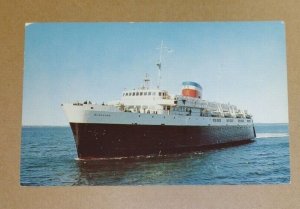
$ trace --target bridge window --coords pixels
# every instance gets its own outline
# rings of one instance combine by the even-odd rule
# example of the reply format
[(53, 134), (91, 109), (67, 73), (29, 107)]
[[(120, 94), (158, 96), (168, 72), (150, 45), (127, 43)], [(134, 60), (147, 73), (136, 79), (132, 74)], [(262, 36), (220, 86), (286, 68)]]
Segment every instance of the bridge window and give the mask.
[(154, 92), (152, 92), (152, 94), (154, 97), (156, 93)]
[(130, 91), (129, 95), (130, 97), (132, 93)]
[(144, 92), (144, 96), (147, 95), (147, 92)]
[(140, 96), (144, 95), (143, 94), (143, 92), (140, 92)]
[(135, 96), (135, 92), (134, 91), (132, 95)]
[(148, 96), (152, 95), (151, 94), (151, 92), (148, 92)]
[(139, 96), (139, 92), (136, 92), (136, 96)]
[(159, 96), (161, 96), (161, 92), (159, 92)]
[(126, 96), (128, 96), (128, 93), (126, 93)]

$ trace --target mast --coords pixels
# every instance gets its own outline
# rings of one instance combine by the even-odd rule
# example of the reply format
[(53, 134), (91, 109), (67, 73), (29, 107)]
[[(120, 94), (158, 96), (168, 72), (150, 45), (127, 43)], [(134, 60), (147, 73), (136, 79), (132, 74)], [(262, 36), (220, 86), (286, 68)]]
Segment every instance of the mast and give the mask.
[(163, 41), (161, 41), (160, 50), (159, 62), (157, 63), (158, 69), (158, 82), (157, 86), (158, 90), (160, 88), (161, 78), (161, 74), (162, 60), (163, 45)]
[(169, 50), (166, 52), (171, 52), (173, 51), (167, 48), (167, 47), (163, 45), (163, 41), (162, 39), (160, 47), (158, 49), (160, 50), (160, 54), (158, 63), (156, 64), (158, 68), (158, 77), (157, 86), (158, 90), (160, 88), (161, 80), (161, 76), (162, 64), (163, 54), (165, 49)]
[(142, 89), (149, 89), (149, 81), (150, 83), (149, 75), (146, 73), (144, 80), (144, 85), (143, 83)]

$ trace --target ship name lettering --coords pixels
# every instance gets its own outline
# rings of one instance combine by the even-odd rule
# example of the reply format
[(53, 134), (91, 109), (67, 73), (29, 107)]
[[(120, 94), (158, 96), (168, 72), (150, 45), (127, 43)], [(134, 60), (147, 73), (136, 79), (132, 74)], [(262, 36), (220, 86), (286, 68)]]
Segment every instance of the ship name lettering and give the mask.
[(94, 114), (94, 116), (99, 116), (110, 117), (110, 114), (96, 114), (98, 113)]

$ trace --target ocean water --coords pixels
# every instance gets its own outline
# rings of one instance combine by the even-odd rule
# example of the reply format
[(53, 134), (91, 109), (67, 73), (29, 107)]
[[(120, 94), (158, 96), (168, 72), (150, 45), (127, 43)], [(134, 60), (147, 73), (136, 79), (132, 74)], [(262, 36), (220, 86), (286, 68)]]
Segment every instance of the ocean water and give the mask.
[(78, 160), (74, 141), (70, 127), (22, 127), (22, 134), (20, 176), (20, 184), (24, 186), (78, 185), (197, 185), (201, 185), (276, 184), (290, 183), (290, 165), (288, 124), (255, 124), (257, 136), (255, 142), (249, 144), (232, 147), (201, 152), (168, 155), (162, 156), (143, 156), (127, 158), (102, 160)]

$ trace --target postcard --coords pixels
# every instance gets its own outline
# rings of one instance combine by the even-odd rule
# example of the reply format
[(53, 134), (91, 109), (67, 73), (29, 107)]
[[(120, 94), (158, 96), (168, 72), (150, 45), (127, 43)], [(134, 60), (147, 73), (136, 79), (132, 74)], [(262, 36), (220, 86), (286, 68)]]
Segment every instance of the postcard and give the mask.
[(91, 23), (33, 23), (25, 25), (24, 74), (20, 182), (22, 186), (58, 186), (83, 185), (93, 186), (112, 185), (223, 185), (286, 184), (290, 183), (290, 161), (288, 119), (287, 78), (285, 24), (279, 21), (269, 22), (213, 22)]

